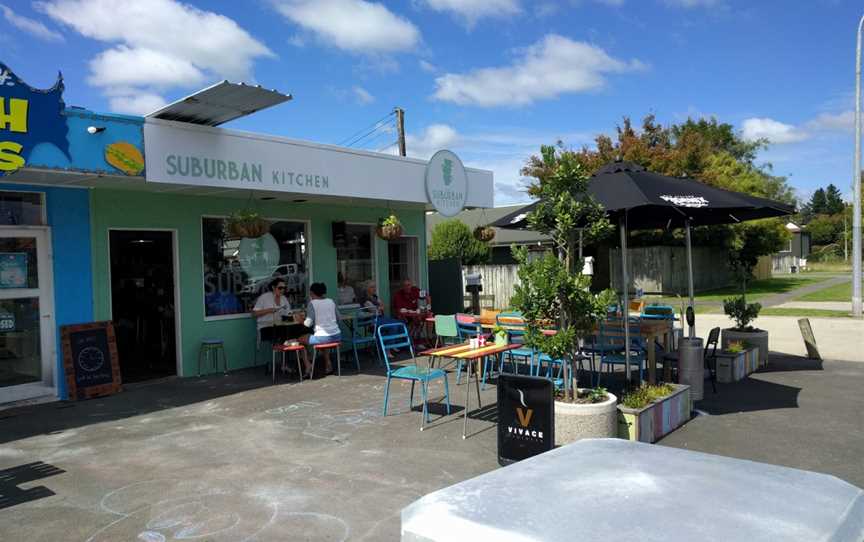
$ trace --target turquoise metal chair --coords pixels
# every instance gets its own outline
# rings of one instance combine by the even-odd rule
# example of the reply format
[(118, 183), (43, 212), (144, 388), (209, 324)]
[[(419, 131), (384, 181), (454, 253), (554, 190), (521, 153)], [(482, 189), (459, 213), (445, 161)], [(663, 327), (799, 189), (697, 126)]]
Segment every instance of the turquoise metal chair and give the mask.
[(597, 346), (600, 356), (600, 363), (597, 381), (599, 387), (603, 371), (603, 366), (606, 365), (610, 373), (616, 365), (626, 365), (626, 349), (630, 349), (630, 364), (638, 369), (640, 378), (644, 379), (647, 362), (647, 351), (644, 339), (641, 334), (640, 319), (631, 317), (626, 324), (629, 328), (630, 344), (626, 345), (625, 324), (622, 319), (607, 319), (601, 323), (597, 342)]
[(436, 336), (436, 342), (435, 346), (437, 347), (441, 344), (454, 344), (461, 341), (459, 326), (455, 315), (435, 315), (434, 320), (434, 328)]
[[(386, 368), (387, 376), (384, 394), (383, 415), (386, 416), (389, 398), (389, 387), (392, 379), (411, 380), (411, 392), (409, 398), (409, 410), (413, 409), (414, 386), (418, 381), (421, 385), (423, 405), (421, 425), (421, 431), (425, 428), (425, 424), (428, 420), (428, 385), (431, 380), (443, 379), (444, 383), (446, 410), (448, 416), (450, 412), (449, 391), (447, 374), (443, 369), (423, 368), (418, 366), (412, 342), (404, 323), (395, 323), (378, 326), (378, 339)], [(397, 367), (391, 364), (389, 357), (389, 351), (395, 348), (408, 348), (411, 355), (412, 365)]]
[(349, 337), (344, 341), (351, 345), (358, 373), (360, 372), (360, 367), (358, 349), (366, 349), (373, 347), (380, 362), (380, 353), (375, 335), (377, 320), (377, 314), (361, 311), (353, 315), (353, 324), (351, 327)]
[[(520, 344), (524, 343), (526, 331), (526, 326), (523, 315), (519, 312), (514, 311), (510, 312), (503, 312), (496, 315), (496, 324), (506, 329), (508, 337), (508, 342), (512, 344)], [(526, 347), (520, 347), (506, 352), (500, 359), (499, 369), (499, 373), (503, 372), (504, 368), (505, 359), (509, 357), (514, 373), (518, 374), (518, 363), (515, 358), (524, 359), (528, 364), (528, 371), (529, 375), (534, 375), (534, 367), (535, 353), (533, 349)], [(484, 371), (484, 386), (486, 376)]]
[[(477, 337), (483, 334), (481, 325), (476, 320), (474, 316), (468, 314), (456, 313), (455, 318), (460, 342), (466, 341), (472, 338)], [(460, 385), (462, 371), (464, 364), (464, 360), (457, 360), (457, 373), (456, 384)]]

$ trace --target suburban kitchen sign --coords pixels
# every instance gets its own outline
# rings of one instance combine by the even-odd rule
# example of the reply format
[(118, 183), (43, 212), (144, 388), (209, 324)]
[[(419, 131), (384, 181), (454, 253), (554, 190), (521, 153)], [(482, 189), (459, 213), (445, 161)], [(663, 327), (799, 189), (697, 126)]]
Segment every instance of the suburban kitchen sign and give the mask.
[[(493, 180), (491, 171), (464, 168), (458, 158), (446, 151), (438, 153), (430, 162), (282, 138), (148, 118), (144, 125), (146, 181), (154, 183), (294, 193), (300, 197), (312, 195), (412, 202), (423, 204), (431, 203), (436, 209), (460, 209), (466, 205), (481, 207), (492, 207)], [(432, 184), (436, 189), (430, 196), (426, 191), (430, 185), (427, 165), (438, 170)]]

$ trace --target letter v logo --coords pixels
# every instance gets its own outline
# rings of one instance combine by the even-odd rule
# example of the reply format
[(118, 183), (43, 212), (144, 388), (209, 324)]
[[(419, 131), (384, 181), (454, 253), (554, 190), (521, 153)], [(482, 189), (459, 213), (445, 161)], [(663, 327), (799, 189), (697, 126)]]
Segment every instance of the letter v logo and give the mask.
[(533, 409), (525, 409), (525, 411), (520, 407), (516, 408), (519, 423), (523, 427), (528, 427), (530, 423), (531, 419), (533, 415)]

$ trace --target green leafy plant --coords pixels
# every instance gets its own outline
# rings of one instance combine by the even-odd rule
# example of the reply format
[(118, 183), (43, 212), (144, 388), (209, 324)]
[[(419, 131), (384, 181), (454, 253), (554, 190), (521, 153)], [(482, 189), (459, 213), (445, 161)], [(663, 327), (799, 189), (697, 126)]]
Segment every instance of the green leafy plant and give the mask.
[(603, 387), (595, 387), (588, 390), (586, 396), (590, 401), (592, 403), (597, 403), (602, 402), (606, 400), (608, 396), (608, 391)]
[(487, 244), (477, 239), (466, 224), (457, 219), (449, 219), (438, 223), (432, 230), (428, 252), (429, 260), (438, 260), (452, 258), (457, 258), (465, 265), (476, 265), (488, 262), (491, 256), (491, 249)]
[(741, 341), (731, 341), (727, 346), (725, 350), (730, 353), (736, 354), (744, 351), (745, 347)]
[(269, 232), (269, 223), (256, 211), (250, 208), (246, 208), (234, 212), (229, 215), (226, 224), (226, 228), (229, 236), (243, 238), (257, 238)]
[(732, 298), (724, 299), (723, 305), (725, 314), (736, 322), (735, 330), (740, 331), (755, 331), (756, 329), (749, 324), (757, 318), (762, 308), (761, 303), (747, 303), (744, 294)]
[(402, 224), (396, 215), (391, 213), (392, 214), (378, 218), (378, 224), (376, 230), (377, 235), (384, 240), (392, 240), (397, 239), (402, 236), (403, 230)]
[(487, 243), (493, 240), (496, 234), (495, 229), (489, 226), (479, 226), (474, 229), (473, 234), (474, 238), (482, 242)]
[(625, 394), (621, 400), (621, 404), (627, 408), (636, 409), (640, 409), (652, 403), (671, 395), (676, 390), (671, 384), (659, 384), (655, 385), (647, 384), (643, 385)]
[[(580, 229), (585, 242), (591, 242), (607, 235), (610, 227), (603, 208), (588, 192), (589, 177), (573, 153), (543, 145), (540, 157), (532, 157), (529, 162), (538, 166), (523, 171), (537, 178), (537, 182), (531, 185), (528, 192), (539, 201), (527, 219), (533, 230), (549, 235), (553, 242), (556, 254), (546, 254), (541, 258), (529, 259), (526, 248), (514, 248), (513, 252), (518, 264), (519, 284), (515, 285), (511, 305), (521, 312), (526, 323), (525, 343), (556, 359), (573, 360), (578, 355), (580, 340), (592, 334), (599, 321), (605, 317), (607, 307), (616, 295), (608, 290), (596, 295), (590, 291), (591, 277), (582, 274), (583, 262), (578, 258), (576, 245)], [(564, 363), (565, 400), (575, 400), (578, 384), (570, 373), (570, 363)], [(558, 322), (558, 333), (545, 336), (542, 331), (550, 322)]]

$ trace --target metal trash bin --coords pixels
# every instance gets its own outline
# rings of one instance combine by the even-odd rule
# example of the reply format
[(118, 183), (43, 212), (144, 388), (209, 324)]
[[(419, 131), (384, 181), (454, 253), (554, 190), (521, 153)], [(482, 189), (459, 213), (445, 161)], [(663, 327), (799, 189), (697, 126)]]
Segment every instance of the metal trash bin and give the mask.
[(678, 360), (679, 382), (690, 386), (690, 396), (692, 401), (702, 400), (704, 392), (704, 365), (703, 340), (700, 338), (683, 338), (679, 341), (678, 356)]

